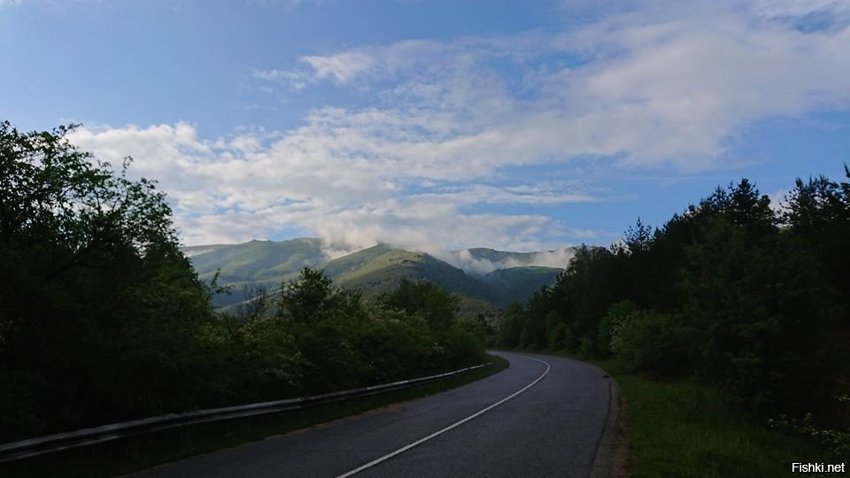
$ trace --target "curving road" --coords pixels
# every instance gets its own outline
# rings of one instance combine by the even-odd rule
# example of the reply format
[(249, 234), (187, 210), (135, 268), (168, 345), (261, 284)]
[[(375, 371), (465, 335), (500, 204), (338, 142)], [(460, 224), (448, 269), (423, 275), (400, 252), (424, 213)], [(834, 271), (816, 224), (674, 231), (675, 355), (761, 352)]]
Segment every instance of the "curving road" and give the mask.
[(134, 475), (140, 477), (405, 477), (585, 477), (590, 476), (597, 449), (608, 419), (612, 388), (609, 380), (600, 369), (588, 364), (558, 357), (496, 352), (510, 362), (510, 368), (479, 381), (453, 390), (311, 428), (162, 466)]

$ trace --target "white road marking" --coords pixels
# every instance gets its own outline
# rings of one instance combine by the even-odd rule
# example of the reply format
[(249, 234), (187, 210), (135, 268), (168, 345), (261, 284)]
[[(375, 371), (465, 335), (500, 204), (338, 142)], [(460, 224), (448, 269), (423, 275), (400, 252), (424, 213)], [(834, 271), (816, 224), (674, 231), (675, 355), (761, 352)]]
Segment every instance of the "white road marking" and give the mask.
[(536, 384), (546, 376), (549, 372), (550, 366), (547, 362), (531, 357), (525, 357), (541, 363), (546, 366), (546, 370), (532, 382), (516, 392), (507, 397), (502, 399), (475, 413), (444, 428), (412, 443), (367, 463), (361, 466), (338, 476), (335, 478), (347, 478), (392, 458), (432, 439), (465, 423), (487, 412), (521, 394)]

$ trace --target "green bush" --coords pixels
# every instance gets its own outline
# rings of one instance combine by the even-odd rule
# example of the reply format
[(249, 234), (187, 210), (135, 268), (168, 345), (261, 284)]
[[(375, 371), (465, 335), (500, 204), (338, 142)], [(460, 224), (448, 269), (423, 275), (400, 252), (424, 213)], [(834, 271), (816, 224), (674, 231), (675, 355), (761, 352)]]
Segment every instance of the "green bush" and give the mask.
[(548, 331), (547, 336), (548, 348), (553, 351), (566, 350), (567, 346), (568, 330), (566, 324), (562, 323), (556, 323), (552, 329)]
[(611, 340), (610, 347), (614, 355), (633, 371), (645, 370), (664, 375), (675, 375), (689, 372), (693, 362), (694, 350), (694, 335), (689, 327), (678, 317), (651, 311), (643, 311), (623, 303), (613, 306), (607, 321), (611, 324), (610, 331)]
[(631, 317), (638, 312), (637, 306), (633, 303), (629, 301), (621, 301), (611, 306), (608, 310), (606, 314), (601, 320), (598, 329), (597, 345), (599, 352), (602, 357), (608, 357), (613, 351), (613, 342), (620, 342), (619, 332), (621, 327), (629, 321)]
[(579, 340), (578, 351), (579, 355), (586, 357), (592, 357), (597, 355), (597, 351), (596, 346), (592, 338), (585, 336)]
[(499, 322), (497, 337), (497, 345), (504, 347), (515, 347), (523, 344), (522, 335), (525, 328), (526, 317), (523, 305), (515, 302), (506, 308)]

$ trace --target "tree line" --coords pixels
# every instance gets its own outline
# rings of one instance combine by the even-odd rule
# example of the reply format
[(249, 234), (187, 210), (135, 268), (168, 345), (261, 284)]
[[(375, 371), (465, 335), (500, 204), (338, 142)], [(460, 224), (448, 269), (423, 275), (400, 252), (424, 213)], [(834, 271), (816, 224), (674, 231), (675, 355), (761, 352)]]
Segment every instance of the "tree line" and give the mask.
[(555, 284), (536, 293), (526, 303), (511, 305), (502, 319), (497, 340), (500, 346), (568, 351), (589, 357), (617, 359), (632, 370), (658, 377), (689, 377), (725, 388), (750, 409), (769, 414), (786, 413), (799, 416), (813, 411), (822, 422), (850, 424), (847, 401), (850, 390), (850, 184), (819, 177), (796, 181), (783, 206), (775, 209), (748, 179), (720, 188), (655, 229), (639, 221), (627, 230), (623, 241), (608, 247), (582, 247)]
[(285, 284), (276, 296), (260, 294), (238, 314), (222, 314), (210, 306), (214, 285), (201, 282), (180, 247), (169, 206), (154, 181), (128, 179), (129, 158), (118, 171), (70, 144), (66, 138), (73, 125), (42, 132), (20, 132), (8, 122), (0, 122), (0, 442), (165, 413), (325, 392), (419, 376), (480, 362), (484, 356), (481, 339), (455, 315), (458, 298), (429, 283), (402, 282), (395, 291), (369, 302), (357, 293), (338, 289), (319, 271), (304, 268), (299, 278)]

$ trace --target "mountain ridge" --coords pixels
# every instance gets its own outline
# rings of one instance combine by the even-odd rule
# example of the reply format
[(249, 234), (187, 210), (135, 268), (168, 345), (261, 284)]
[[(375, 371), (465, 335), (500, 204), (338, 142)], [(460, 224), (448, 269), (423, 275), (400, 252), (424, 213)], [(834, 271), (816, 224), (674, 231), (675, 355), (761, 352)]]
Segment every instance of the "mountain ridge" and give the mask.
[[(525, 300), (535, 291), (554, 282), (558, 274), (565, 268), (575, 248), (565, 248), (548, 251), (520, 252), (502, 251), (486, 248), (476, 248), (436, 253), (408, 250), (385, 243), (381, 243), (332, 258), (325, 243), (315, 238), (297, 238), (284, 241), (251, 241), (240, 244), (216, 244), (191, 246), (183, 248), (202, 280), (210, 281), (217, 275), (218, 285), (230, 286), (234, 293), (215, 295), (214, 304), (220, 307), (231, 306), (245, 299), (237, 291), (259, 286), (271, 291), (278, 288), (283, 281), (294, 279), (305, 266), (320, 269), (340, 287), (357, 290), (368, 296), (389, 292), (403, 279), (430, 281), (461, 297), (464, 301), (501, 307), (511, 302)], [(563, 266), (535, 265), (541, 263), (550, 264), (563, 258)]]

